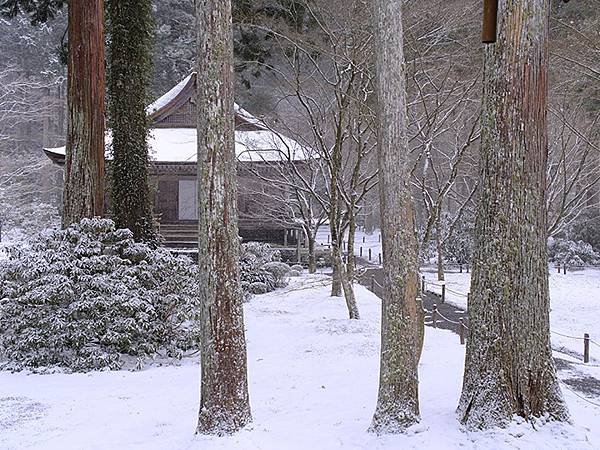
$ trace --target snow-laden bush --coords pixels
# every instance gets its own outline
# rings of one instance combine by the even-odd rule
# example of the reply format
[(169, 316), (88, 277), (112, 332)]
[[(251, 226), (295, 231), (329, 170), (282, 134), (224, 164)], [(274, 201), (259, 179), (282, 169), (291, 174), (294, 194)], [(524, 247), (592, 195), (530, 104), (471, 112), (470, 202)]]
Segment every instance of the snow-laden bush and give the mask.
[(287, 277), (289, 276), (291, 269), (289, 265), (285, 263), (281, 262), (274, 261), (264, 265), (264, 269), (273, 275), (275, 279), (277, 287), (284, 287), (287, 283)]
[(112, 220), (86, 219), (64, 230), (45, 231), (32, 241), (29, 249), (22, 254), (2, 262), (0, 266), (0, 367), (15, 369), (58, 366), (78, 371), (105, 368), (116, 369), (163, 351), (166, 356), (177, 357), (197, 344), (193, 315), (197, 309), (197, 287), (196, 266), (186, 257), (175, 257), (165, 250), (154, 250), (146, 245), (135, 243), (129, 230), (116, 230)]
[[(279, 254), (271, 248), (269, 244), (265, 244), (254, 242), (250, 242), (242, 245), (240, 260), (240, 272), (242, 288), (248, 293), (259, 294), (273, 291), (279, 286), (275, 276), (265, 269), (265, 265), (271, 263)], [(253, 288), (252, 285), (260, 282), (260, 288)], [(260, 290), (260, 292), (255, 292), (255, 290)]]
[(303, 270), (304, 269), (303, 266), (296, 264), (295, 264), (291, 266), (291, 270), (296, 271), (301, 273)]
[(249, 289), (250, 293), (258, 295), (267, 293), (271, 291), (272, 289), (266, 284), (262, 282), (254, 282), (249, 285)]
[(289, 277), (300, 277), (301, 275), (301, 273), (299, 271), (295, 270), (290, 270), (290, 272), (288, 274)]
[(559, 238), (548, 238), (548, 250), (549, 260), (552, 262), (563, 264), (574, 267), (588, 265), (596, 265), (600, 264), (600, 255), (594, 251), (591, 245), (582, 241), (575, 241)]

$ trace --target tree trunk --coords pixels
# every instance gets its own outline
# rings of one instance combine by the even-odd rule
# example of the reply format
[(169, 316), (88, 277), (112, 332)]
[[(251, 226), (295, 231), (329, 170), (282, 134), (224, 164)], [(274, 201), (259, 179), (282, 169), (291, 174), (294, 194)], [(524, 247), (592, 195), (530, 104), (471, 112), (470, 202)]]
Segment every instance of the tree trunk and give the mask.
[(332, 274), (332, 283), (331, 296), (340, 297), (342, 296), (341, 267), (341, 259), (336, 257), (336, 255), (341, 254), (341, 237), (338, 236), (338, 227), (330, 222), (331, 246), (330, 256), (331, 254)]
[(109, 122), (112, 133), (112, 152), (113, 158), (110, 164), (110, 202), (111, 216), (119, 228), (129, 228), (136, 239), (155, 243), (156, 235), (153, 224), (152, 208), (149, 189), (147, 136), (149, 123), (146, 110), (146, 104), (149, 97), (153, 71), (152, 52), (154, 40), (154, 24), (151, 0), (107, 0), (107, 26), (110, 36), (108, 51), (108, 101)]
[(88, 217), (102, 216), (104, 212), (104, 124), (105, 100), (104, 12), (103, 0), (73, 0), (69, 2), (68, 23), (68, 112), (65, 179), (62, 223), (64, 227)]
[(395, 433), (400, 432), (419, 421), (418, 383), (419, 335), (420, 323), (416, 300), (418, 289), (417, 245), (414, 227), (414, 213), (409, 189), (407, 165), (408, 153), (406, 92), (403, 47), (402, 12), (402, 0), (376, 0), (374, 4), (376, 71), (376, 92), (378, 99), (378, 153), (380, 200), (383, 253), (384, 257), (383, 272), (381, 359), (378, 400), (370, 431), (381, 433)]
[(343, 291), (348, 313), (350, 319), (360, 319), (358, 308), (352, 285), (349, 278), (346, 267), (343, 261), (342, 253), (340, 247), (336, 247), (336, 251), (334, 255), (335, 265), (339, 267), (340, 283)]
[(439, 217), (438, 218), (436, 228), (437, 228), (436, 237), (437, 262), (437, 281), (444, 281), (445, 278), (444, 275), (443, 254), (442, 235), (441, 236), (442, 230), (441, 221)]
[(311, 231), (307, 231), (308, 241), (308, 269), (310, 274), (316, 273), (316, 242), (315, 233)]
[(352, 204), (351, 208), (353, 209), (350, 213), (349, 217), (348, 232), (348, 241), (347, 246), (348, 252), (346, 268), (347, 277), (349, 282), (353, 283), (355, 275), (356, 260), (355, 257), (355, 248), (356, 226), (356, 216), (354, 212), (354, 207)]
[(239, 249), (236, 198), (236, 159), (234, 137), (233, 50), (231, 6), (230, 0), (210, 0), (196, 3), (198, 55), (197, 99), (198, 107), (198, 159), (199, 241), (200, 325), (201, 359), (201, 391), (198, 433), (221, 435), (234, 433), (252, 421), (248, 393), (246, 343), (244, 334), (243, 301), (239, 270)]
[(548, 2), (544, 0), (522, 0), (513, 2), (500, 2), (498, 42), (486, 47), (485, 55), (483, 115), (482, 119), (480, 196), (476, 217), (474, 262), (469, 308), (470, 334), (467, 344), (463, 388), (458, 410), (459, 420), (469, 428), (486, 428), (506, 425), (515, 414), (527, 418), (546, 416), (558, 420), (568, 420), (568, 413), (558, 385), (550, 344), (548, 274), (546, 242), (546, 225), (547, 219), (545, 199), (547, 155), (547, 88)]

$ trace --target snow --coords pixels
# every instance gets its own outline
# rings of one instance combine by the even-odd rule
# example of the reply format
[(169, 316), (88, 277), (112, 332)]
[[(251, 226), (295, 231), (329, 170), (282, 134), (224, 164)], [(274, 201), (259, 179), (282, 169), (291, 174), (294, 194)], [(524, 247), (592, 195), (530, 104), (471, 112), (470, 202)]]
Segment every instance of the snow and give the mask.
[(185, 359), (180, 366), (154, 367), (137, 372), (107, 372), (68, 375), (64, 374), (38, 375), (0, 372), (0, 449), (159, 449), (262, 450), (409, 449), (600, 449), (600, 410), (565, 391), (575, 425), (555, 424), (536, 424), (537, 431), (527, 424), (513, 424), (507, 429), (474, 433), (463, 431), (453, 416), (460, 392), (464, 353), (457, 336), (447, 331), (427, 328), (423, 357), (420, 366), (421, 423), (401, 436), (377, 436), (366, 432), (375, 406), (378, 380), (380, 300), (364, 288), (357, 286), (357, 297), (363, 320), (348, 321), (343, 299), (329, 297), (328, 277), (318, 275), (292, 279), (288, 288), (253, 298), (245, 307), (248, 347), (250, 393), (254, 423), (235, 435), (223, 438), (194, 436), (198, 404), (199, 369), (197, 360)]
[(164, 107), (179, 95), (189, 82), (194, 74), (192, 73), (185, 78), (169, 91), (149, 105), (147, 108), (147, 114), (150, 115)]
[[(600, 269), (590, 268), (577, 271), (569, 271), (566, 275), (557, 273), (556, 268), (550, 266), (549, 282), (551, 302), (550, 324), (553, 332), (551, 337), (553, 348), (564, 349), (581, 354), (583, 350), (583, 333), (589, 333), (592, 340), (600, 344)], [(458, 273), (454, 270), (445, 273), (447, 292), (447, 301), (463, 309), (467, 308), (467, 301), (465, 296), (449, 292), (448, 289), (461, 293), (467, 293), (470, 289), (470, 273)], [(431, 270), (422, 272), (426, 279), (436, 284), (445, 284), (437, 281), (437, 273)], [(590, 356), (600, 362), (600, 345), (591, 344), (590, 349)], [(441, 294), (441, 287), (429, 283), (427, 289)], [(579, 339), (567, 338), (556, 333), (572, 336)]]
[[(300, 161), (305, 160), (313, 156), (310, 150), (302, 146), (293, 140), (269, 130), (260, 130), (258, 131), (235, 131), (235, 138), (236, 153), (238, 160), (247, 162)], [(159, 162), (188, 162), (193, 163), (197, 161), (197, 129), (179, 128), (157, 128), (150, 130), (149, 145), (150, 159)], [(58, 155), (66, 155), (66, 147), (44, 149)], [(109, 132), (106, 136), (106, 158), (110, 159), (109, 149), (112, 138)]]
[[(377, 265), (379, 264), (379, 254), (382, 254), (382, 247), (379, 229), (375, 229), (371, 234), (361, 230), (357, 230), (355, 237), (355, 255), (359, 257), (361, 246), (363, 249), (363, 259), (368, 260), (368, 252), (370, 248), (372, 257), (371, 263)], [(316, 243), (321, 246), (325, 246), (329, 245), (330, 237), (329, 225), (326, 225), (319, 228), (316, 234)], [(347, 232), (344, 237), (347, 244)]]

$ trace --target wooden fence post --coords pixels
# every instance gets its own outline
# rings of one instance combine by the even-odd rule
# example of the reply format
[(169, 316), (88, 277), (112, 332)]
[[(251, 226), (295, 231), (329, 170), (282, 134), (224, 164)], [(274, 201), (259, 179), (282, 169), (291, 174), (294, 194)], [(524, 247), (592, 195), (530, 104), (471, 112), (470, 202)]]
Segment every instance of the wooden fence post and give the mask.
[(370, 283), (371, 283), (370, 289), (373, 293), (375, 290), (375, 276), (373, 275), (371, 275), (371, 279)]
[(379, 233), (378, 238), (378, 242), (381, 242), (381, 233)]
[(425, 293), (426, 284), (425, 277), (423, 274), (422, 279), (422, 290), (421, 288), (422, 293)]
[(584, 336), (584, 351), (583, 353), (584, 363), (589, 363), (590, 356), (589, 353), (589, 346), (590, 338), (588, 333), (585, 333)]
[(362, 239), (362, 243), (365, 243), (365, 236), (363, 236)]
[(359, 255), (362, 259), (363, 253), (363, 247), (361, 246), (359, 250)]
[(433, 327), (436, 328), (437, 328), (437, 314), (438, 316), (437, 304), (434, 304), (433, 307), (432, 315), (432, 319)]
[(467, 264), (466, 267), (466, 273), (469, 273), (469, 264)]
[(441, 302), (444, 303), (445, 303), (446, 291), (446, 287), (444, 283), (441, 287), (442, 288), (441, 295)]
[(459, 273), (463, 273), (463, 268), (462, 264), (459, 264)]
[(380, 252), (378, 256), (379, 258), (379, 265), (382, 265), (382, 256)]
[(565, 274), (567, 274), (567, 265), (565, 262), (563, 265), (563, 274), (567, 275)]
[(460, 344), (463, 345), (465, 344), (465, 330), (464, 319), (461, 317), (459, 320), (459, 330)]
[(558, 272), (559, 275), (561, 272), (561, 267), (559, 262), (557, 266)]
[(372, 259), (372, 250), (370, 247), (368, 250), (368, 260), (371, 261)]
[(471, 293), (469, 293), (471, 292), (467, 293), (467, 308), (471, 301)]

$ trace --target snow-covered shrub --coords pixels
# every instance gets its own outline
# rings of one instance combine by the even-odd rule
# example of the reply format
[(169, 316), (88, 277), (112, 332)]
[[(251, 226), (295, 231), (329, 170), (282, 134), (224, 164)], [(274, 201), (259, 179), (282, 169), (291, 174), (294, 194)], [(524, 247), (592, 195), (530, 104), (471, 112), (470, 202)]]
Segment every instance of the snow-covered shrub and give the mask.
[(242, 245), (240, 260), (240, 272), (242, 288), (248, 293), (255, 293), (251, 287), (254, 283), (260, 283), (266, 286), (269, 292), (275, 290), (278, 286), (276, 277), (264, 268), (266, 264), (273, 262), (273, 258), (277, 257), (278, 253), (271, 248), (269, 244), (250, 242)]
[(299, 271), (295, 270), (290, 270), (289, 274), (287, 275), (290, 277), (297, 277), (301, 276), (301, 273)]
[(595, 252), (600, 252), (600, 215), (597, 209), (592, 209), (582, 212), (576, 220), (575, 220), (567, 234), (568, 238), (574, 241), (583, 241), (590, 244)]
[(258, 295), (267, 293), (271, 291), (272, 290), (266, 283), (260, 282), (254, 282), (250, 284), (248, 288), (250, 293)]
[(296, 271), (301, 273), (303, 270), (304, 269), (303, 266), (296, 264), (295, 264), (291, 266), (291, 270)]
[(276, 283), (278, 287), (282, 287), (286, 285), (286, 279), (289, 274), (291, 270), (290, 266), (287, 264), (282, 262), (278, 262), (274, 261), (264, 265), (264, 269), (273, 275), (275, 278)]
[(582, 241), (572, 241), (567, 239), (557, 238), (548, 238), (548, 252), (549, 260), (555, 263), (566, 264), (573, 267), (577, 266), (594, 265), (600, 264), (600, 255), (594, 251), (591, 245)]
[(153, 250), (146, 245), (135, 243), (129, 230), (116, 230), (113, 221), (101, 219), (85, 219), (65, 230), (47, 230), (32, 241), (29, 249), (17, 257), (13, 256), (0, 264), (0, 367), (15, 369), (58, 366), (80, 371), (104, 368), (116, 369), (125, 367), (128, 362), (164, 352), (165, 356), (178, 357), (184, 351), (197, 346), (194, 318), (197, 307), (197, 268), (188, 258), (174, 256), (164, 249)]

